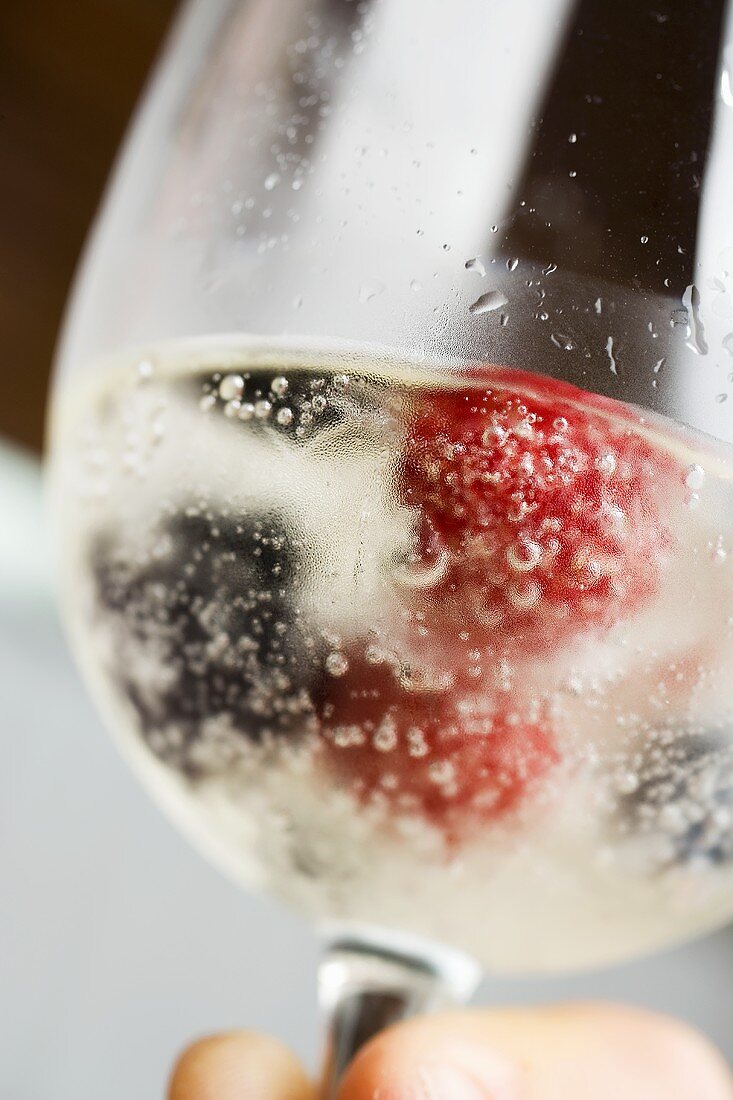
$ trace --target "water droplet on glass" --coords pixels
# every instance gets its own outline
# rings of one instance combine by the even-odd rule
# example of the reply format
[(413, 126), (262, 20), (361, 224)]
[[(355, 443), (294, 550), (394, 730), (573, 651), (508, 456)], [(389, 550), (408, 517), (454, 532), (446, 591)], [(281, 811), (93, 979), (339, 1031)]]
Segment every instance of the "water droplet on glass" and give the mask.
[(517, 267), (519, 263), (519, 258), (509, 258), (506, 262), (506, 266), (508, 271), (513, 272)]
[(154, 374), (154, 363), (149, 359), (144, 359), (139, 361), (137, 367), (137, 374), (140, 381), (146, 381)]
[(469, 271), (476, 271), (481, 276), (485, 276), (486, 270), (482, 261), (478, 256), (470, 259), (465, 262), (465, 269)]
[(272, 406), (270, 402), (266, 400), (258, 400), (254, 406), (254, 414), (257, 419), (263, 420), (268, 419), (272, 411)]
[(613, 351), (613, 338), (609, 334), (605, 347), (605, 349), (609, 359), (610, 367), (611, 372), (615, 375), (617, 374), (617, 363)]
[(568, 140), (569, 143), (573, 144), (577, 143), (577, 134), (573, 132), (569, 135)]
[(728, 395), (724, 392), (716, 394), (716, 402), (720, 404), (724, 403), (727, 399)]
[(575, 349), (575, 344), (571, 337), (560, 333), (553, 333), (550, 338), (552, 343), (561, 350), (567, 351), (571, 351)]
[(216, 397), (212, 394), (206, 394), (199, 399), (199, 409), (203, 412), (208, 412), (216, 405)]
[(255, 415), (255, 408), (254, 404), (248, 402), (242, 404), (238, 412), (238, 418), (243, 421), (250, 421)]
[(570, 178), (576, 178), (577, 176), (577, 171), (575, 170), (570, 170), (568, 174)]
[(499, 291), (493, 290), (482, 295), (473, 302), (469, 307), (469, 313), (478, 315), (490, 312), (500, 308), (509, 303), (506, 295)]
[(686, 289), (682, 297), (682, 302), (688, 312), (688, 322), (690, 331), (687, 346), (700, 355), (706, 355), (708, 351), (704, 328), (700, 315), (700, 297), (698, 289), (694, 284), (690, 284)]
[(641, 243), (644, 244), (648, 243), (649, 239), (650, 238), (646, 235), (641, 235), (640, 240)]
[(279, 409), (276, 415), (276, 420), (279, 425), (284, 426), (289, 426), (293, 421), (293, 411), (288, 407), (284, 407)]
[(703, 485), (705, 478), (705, 472), (703, 467), (698, 464), (692, 464), (687, 469), (685, 480), (686, 486), (694, 490), (699, 490)]
[(598, 297), (594, 304), (595, 313), (600, 316), (602, 312), (602, 301), (601, 297)]
[(410, 283), (410, 287), (414, 292), (418, 292), (422, 290), (422, 285), (417, 279), (412, 279)]
[(361, 285), (359, 292), (359, 299), (360, 303), (364, 304), (372, 300), (380, 294), (384, 289), (384, 285), (377, 282), (365, 283)]
[(271, 192), (278, 184), (281, 178), (279, 172), (272, 172), (264, 179), (264, 189)]
[(729, 354), (733, 356), (733, 332), (732, 332), (725, 335), (722, 340), (722, 346)]
[(727, 46), (724, 51), (723, 56), (723, 64), (721, 72), (721, 77), (720, 90), (723, 101), (728, 107), (733, 107), (733, 46)]
[(224, 409), (224, 414), (229, 418), (233, 418), (238, 415), (238, 413), (241, 407), (241, 402), (237, 399), (232, 399), (225, 404)]

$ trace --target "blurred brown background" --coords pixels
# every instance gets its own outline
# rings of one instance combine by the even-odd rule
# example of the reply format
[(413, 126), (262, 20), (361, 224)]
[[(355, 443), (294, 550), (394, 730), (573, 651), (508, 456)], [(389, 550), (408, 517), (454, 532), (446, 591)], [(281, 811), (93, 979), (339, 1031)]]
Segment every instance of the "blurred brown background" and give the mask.
[(4, 352), (5, 400), (0, 403), (0, 435), (37, 449), (42, 445), (46, 390), (56, 336), (74, 267), (125, 126), (179, 0), (0, 0), (0, 330)]

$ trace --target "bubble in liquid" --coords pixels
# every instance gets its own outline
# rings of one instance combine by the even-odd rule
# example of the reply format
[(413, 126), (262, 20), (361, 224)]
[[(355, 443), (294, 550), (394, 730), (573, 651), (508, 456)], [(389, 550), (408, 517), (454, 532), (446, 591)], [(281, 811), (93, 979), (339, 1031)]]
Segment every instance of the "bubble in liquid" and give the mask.
[(473, 315), (479, 315), (494, 311), (502, 307), (508, 303), (507, 297), (500, 291), (493, 290), (479, 296), (469, 307), (469, 313)]
[(227, 402), (241, 397), (244, 389), (244, 380), (241, 374), (227, 374), (222, 379), (219, 385), (219, 395), (221, 399)]
[(617, 466), (617, 460), (614, 452), (607, 452), (595, 459), (595, 468), (605, 476), (610, 477), (615, 473)]
[(334, 651), (329, 653), (325, 660), (325, 667), (327, 672), (334, 677), (341, 677), (347, 672), (349, 665), (347, 659), (342, 652)]

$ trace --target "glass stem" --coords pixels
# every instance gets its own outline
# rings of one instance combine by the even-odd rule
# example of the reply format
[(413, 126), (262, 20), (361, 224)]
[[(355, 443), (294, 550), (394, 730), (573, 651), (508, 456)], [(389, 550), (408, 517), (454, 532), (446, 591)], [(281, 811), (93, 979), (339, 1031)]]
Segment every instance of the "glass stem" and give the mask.
[(380, 933), (333, 937), (327, 947), (319, 969), (319, 995), (326, 1022), (325, 1048), (321, 1079), (320, 1100), (335, 1100), (341, 1077), (354, 1056), (369, 1040), (384, 1028), (416, 1014), (438, 1010), (462, 1003), (471, 997), (481, 977), (477, 964), (466, 956), (433, 944), (410, 940), (403, 943), (400, 937)]

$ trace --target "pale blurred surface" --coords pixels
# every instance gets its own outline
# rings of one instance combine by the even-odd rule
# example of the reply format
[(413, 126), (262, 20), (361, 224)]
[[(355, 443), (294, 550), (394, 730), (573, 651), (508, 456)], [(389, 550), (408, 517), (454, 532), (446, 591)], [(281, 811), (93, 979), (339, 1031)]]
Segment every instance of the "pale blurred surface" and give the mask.
[[(4, 532), (0, 532), (0, 684), (6, 764), (0, 780), (0, 875), (4, 886), (0, 902), (0, 1030), (4, 1037), (4, 1056), (0, 1065), (0, 1095), (11, 1100), (118, 1100), (163, 1096), (167, 1069), (179, 1048), (192, 1036), (222, 1028), (247, 1027), (274, 1032), (312, 1063), (319, 1034), (314, 995), (318, 943), (304, 923), (270, 902), (240, 893), (197, 856), (151, 804), (103, 731), (72, 666), (53, 608), (37, 468), (29, 459), (0, 449), (0, 497), (5, 507)], [(555, 981), (485, 981), (479, 998), (484, 1004), (589, 997), (626, 1000), (680, 1015), (704, 1029), (733, 1058), (733, 1027), (729, 995), (733, 932), (727, 930), (686, 948), (611, 971)]]

